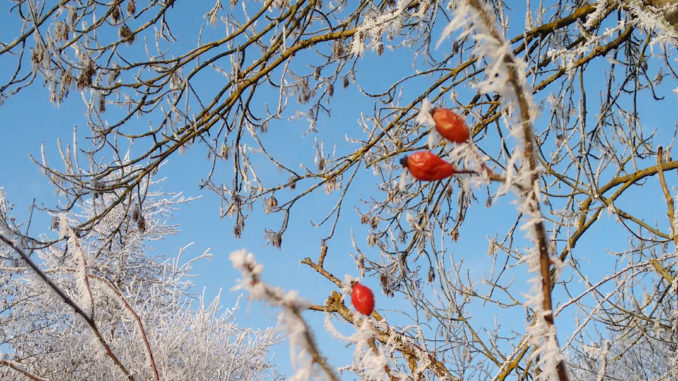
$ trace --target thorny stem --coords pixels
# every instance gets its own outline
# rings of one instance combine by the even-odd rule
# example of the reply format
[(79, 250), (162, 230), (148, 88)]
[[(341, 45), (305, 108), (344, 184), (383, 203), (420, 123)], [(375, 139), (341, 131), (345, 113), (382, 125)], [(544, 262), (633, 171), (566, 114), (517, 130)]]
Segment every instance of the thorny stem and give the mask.
[(333, 369), (322, 355), (316, 344), (314, 337), (309, 326), (301, 315), (303, 309), (292, 303), (285, 302), (277, 293), (273, 291), (265, 284), (260, 282), (259, 276), (252, 272), (253, 268), (246, 266), (247, 271), (251, 277), (251, 286), (259, 283), (264, 287), (264, 291), (267, 297), (275, 301), (279, 305), (291, 313), (304, 328), (303, 333), (303, 337), (306, 342), (308, 350), (314, 363), (318, 364), (331, 381), (339, 381), (338, 377), (335, 373)]
[[(526, 94), (528, 90), (524, 88), (519, 79), (519, 75), (512, 54), (507, 54), (502, 58), (508, 72), (508, 80), (516, 96), (520, 114), (524, 144), (524, 155), (527, 162), (527, 169), (530, 174), (531, 187), (523, 194), (528, 200), (530, 211), (538, 220), (534, 225), (535, 233), (538, 249), (542, 290), (542, 301), (543, 317), (547, 325), (555, 330), (551, 296), (552, 286), (550, 271), (550, 262), (546, 233), (541, 213), (538, 196), (539, 178), (534, 142), (534, 136), (528, 100)], [(503, 43), (503, 39), (496, 29), (492, 20), (479, 0), (468, 0), (468, 4), (474, 8), (485, 25), (486, 29), (499, 44)], [(563, 359), (556, 365), (559, 381), (570, 381), (567, 372)], [(535, 320), (542, 317), (535, 316)], [(557, 341), (555, 335), (552, 339)]]
[[(339, 379), (332, 368), (327, 361), (322, 355), (315, 342), (315, 340), (308, 325), (301, 315), (301, 310), (296, 306), (290, 306), (284, 305), (297, 319), (304, 327), (303, 336), (308, 345), (308, 348), (311, 353), (313, 361), (318, 364), (332, 381), (339, 381)], [(273, 295), (267, 288), (267, 294), (272, 297)], [(279, 303), (284, 304), (281, 300), (278, 300)]]
[(34, 263), (23, 249), (19, 247), (9, 238), (0, 233), (0, 241), (2, 241), (20, 255), (21, 257), (36, 274), (68, 305), (73, 308), (76, 314), (81, 316), (90, 327), (104, 349), (106, 354), (111, 358), (116, 365), (123, 373), (127, 379), (134, 380), (133, 376), (114, 354), (110, 347), (101, 334), (94, 320), (84, 311), (67, 295)]

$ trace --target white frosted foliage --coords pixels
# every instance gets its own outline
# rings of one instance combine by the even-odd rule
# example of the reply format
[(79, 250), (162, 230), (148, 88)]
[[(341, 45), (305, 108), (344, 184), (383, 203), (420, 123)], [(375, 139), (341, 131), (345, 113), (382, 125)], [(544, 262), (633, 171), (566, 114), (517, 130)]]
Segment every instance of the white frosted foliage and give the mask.
[[(9, 268), (0, 263), (0, 284), (4, 290), (11, 290), (22, 302), (12, 307), (0, 319), (3, 335), (10, 332), (15, 338), (3, 336), (5, 350), (33, 354), (28, 358), (21, 358), (19, 367), (10, 368), (0, 363), (0, 379), (17, 379), (21, 377), (15, 368), (37, 376), (49, 375), (48, 379), (126, 379), (125, 371), (136, 379), (154, 380), (156, 371), (160, 379), (205, 379), (205, 374), (214, 379), (257, 379), (276, 376), (267, 353), (269, 347), (281, 341), (272, 329), (264, 330), (244, 329), (236, 326), (232, 310), (224, 310), (218, 297), (210, 303), (191, 293), (191, 263), (209, 257), (209, 250), (186, 261), (182, 259), (191, 245), (184, 246), (176, 258), (164, 259), (146, 254), (143, 244), (173, 233), (176, 229), (164, 224), (164, 217), (179, 203), (186, 202), (179, 196), (147, 192), (143, 211), (128, 213), (135, 208), (124, 201), (98, 222), (97, 230), (74, 229), (111, 198), (104, 196), (82, 202), (80, 211), (57, 214), (53, 227), (62, 239), (54, 245), (34, 250), (31, 257), (38, 263), (51, 285), (24, 265)], [(120, 233), (114, 241), (104, 239), (112, 230)], [(11, 279), (3, 278), (7, 269), (14, 273)], [(144, 230), (139, 230), (138, 222), (144, 220)], [(81, 312), (67, 306), (67, 302), (78, 307)], [(4, 239), (9, 230), (0, 229)]]

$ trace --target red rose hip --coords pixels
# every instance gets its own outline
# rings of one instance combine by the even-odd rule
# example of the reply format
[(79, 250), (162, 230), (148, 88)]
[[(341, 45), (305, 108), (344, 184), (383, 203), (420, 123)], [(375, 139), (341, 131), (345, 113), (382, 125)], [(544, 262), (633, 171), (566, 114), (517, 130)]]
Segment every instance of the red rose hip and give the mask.
[(450, 176), (456, 172), (453, 166), (436, 155), (428, 151), (420, 151), (407, 156), (401, 159), (400, 163), (409, 170), (409, 171), (416, 179), (426, 181), (432, 181), (441, 180)]
[(352, 285), (351, 301), (356, 310), (362, 314), (370, 316), (369, 315), (373, 312), (375, 303), (374, 296), (371, 290), (367, 287), (357, 282)]
[(446, 108), (436, 108), (431, 111), (431, 114), (435, 122), (435, 128), (442, 136), (450, 141), (457, 143), (462, 143), (469, 139), (470, 135), (470, 131), (463, 118), (459, 115)]

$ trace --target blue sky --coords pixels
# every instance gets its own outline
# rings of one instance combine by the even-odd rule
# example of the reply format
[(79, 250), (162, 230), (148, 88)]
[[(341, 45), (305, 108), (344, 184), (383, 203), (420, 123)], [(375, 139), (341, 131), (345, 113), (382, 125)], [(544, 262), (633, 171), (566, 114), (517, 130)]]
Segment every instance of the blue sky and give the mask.
[[(233, 219), (219, 219), (219, 202), (213, 194), (199, 191), (198, 182), (206, 175), (208, 168), (204, 150), (194, 147), (170, 159), (158, 176), (167, 178), (159, 189), (170, 192), (182, 192), (187, 196), (202, 196), (176, 212), (174, 222), (180, 226), (181, 234), (148, 245), (155, 248), (151, 253), (173, 257), (186, 243), (195, 242), (183, 259), (198, 255), (210, 247), (213, 260), (197, 262), (193, 269), (198, 276), (194, 280), (196, 293), (204, 292), (209, 301), (220, 292), (224, 308), (232, 307), (243, 293), (231, 290), (240, 274), (232, 268), (227, 254), (243, 247), (254, 253), (265, 266), (263, 277), (265, 281), (289, 290), (299, 290), (301, 296), (321, 305), (333, 287), (329, 282), (299, 263), (304, 256), (317, 257), (320, 251), (321, 240), (327, 233), (325, 229), (313, 230), (309, 221), (319, 219), (318, 205), (327, 202), (323, 192), (298, 202), (292, 222), (285, 235), (282, 250), (265, 245), (264, 229), (279, 226), (279, 216), (266, 216), (258, 210), (252, 212), (240, 239), (233, 238)], [(69, 97), (59, 106), (50, 103), (47, 89), (41, 86), (42, 79), (38, 78), (34, 85), (7, 99), (0, 108), (0, 122), (3, 137), (0, 141), (0, 159), (7, 164), (0, 171), (0, 187), (4, 188), (8, 200), (15, 205), (14, 216), (25, 221), (32, 202), (50, 207), (58, 201), (53, 189), (28, 156), (40, 157), (40, 147), (43, 143), (48, 161), (60, 166), (57, 139), (65, 146), (71, 143), (74, 125), (81, 135), (87, 132), (84, 106), (79, 91), (72, 89)], [(313, 158), (313, 135), (303, 135), (307, 127), (305, 121), (290, 121), (272, 126), (266, 138), (283, 143), (273, 147), (282, 156), (290, 160), (301, 153), (299, 149), (290, 149), (301, 144), (308, 149), (304, 156)], [(360, 109), (350, 102), (351, 96), (347, 97), (319, 127), (324, 135), (341, 142), (351, 126), (355, 128)], [(236, 314), (239, 324), (246, 327), (261, 328), (276, 325), (278, 309), (250, 302), (245, 298), (240, 299), (240, 311)], [(327, 267), (341, 277), (346, 273), (358, 275), (348, 258), (351, 251), (349, 229), (341, 229), (330, 245)], [(199, 22), (206, 9), (191, 7), (195, 14), (174, 15), (177, 27), (172, 30), (183, 44), (194, 46), (195, 37), (182, 37), (184, 33), (194, 35), (197, 31), (191, 28), (188, 20)], [(315, 329), (321, 348), (336, 366), (350, 364), (350, 352), (342, 351), (322, 329)], [(274, 362), (287, 375), (292, 374), (286, 341), (273, 350)], [(49, 233), (50, 217), (37, 213), (30, 228), (33, 234)], [(1, 33), (5, 34), (13, 24), (8, 16), (8, 2), (0, 6)], [(359, 226), (355, 213), (348, 207), (342, 215), (342, 226)], [(317, 327), (321, 327), (324, 316), (308, 312), (305, 316)], [(357, 94), (357, 89), (353, 86), (348, 89), (336, 89), (338, 98), (343, 92)], [(377, 291), (375, 280), (369, 279), (364, 282)], [(358, 197), (350, 195), (348, 205), (357, 204)], [(211, 31), (216, 34), (222, 27), (212, 27)], [(359, 81), (369, 73), (360, 72)], [(381, 298), (376, 305), (383, 307)], [(8, 63), (0, 60), (0, 67)], [(144, 121), (132, 121), (142, 125)]]

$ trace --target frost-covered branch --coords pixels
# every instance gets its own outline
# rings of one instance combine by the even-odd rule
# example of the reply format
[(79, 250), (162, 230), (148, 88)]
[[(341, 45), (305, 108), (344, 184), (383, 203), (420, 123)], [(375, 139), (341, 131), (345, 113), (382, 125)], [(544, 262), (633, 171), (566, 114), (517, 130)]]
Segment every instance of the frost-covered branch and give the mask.
[[(437, 377), (454, 381), (459, 379), (454, 377), (443, 363), (432, 353), (420, 347), (415, 341), (388, 325), (385, 320), (377, 310), (373, 311), (372, 315), (378, 323), (377, 325), (367, 325), (364, 320), (359, 319), (356, 313), (349, 310), (344, 303), (342, 295), (334, 290), (326, 300), (324, 305), (313, 305), (308, 308), (313, 310), (339, 314), (344, 320), (360, 329), (369, 327), (370, 336), (389, 348), (390, 351), (398, 351), (407, 361), (408, 365), (413, 373), (422, 374), (425, 370), (432, 370)], [(340, 288), (346, 286), (340, 279), (324, 268), (324, 261), (328, 249), (327, 245), (322, 245), (320, 254), (317, 262), (307, 257), (300, 262), (308, 266)], [(376, 355), (381, 355), (373, 344), (372, 349)], [(360, 370), (361, 366), (354, 365), (353, 369)], [(345, 340), (349, 342), (354, 342), (353, 338)], [(327, 317), (326, 325), (330, 324)]]
[(516, 125), (510, 133), (521, 140), (523, 147), (514, 149), (513, 160), (520, 159), (522, 163), (516, 178), (507, 177), (506, 185), (510, 187), (514, 182), (523, 186), (521, 197), (522, 206), (518, 209), (528, 217), (524, 229), (533, 229), (533, 241), (537, 252), (528, 254), (527, 260), (530, 270), (539, 273), (534, 285), (541, 287), (532, 291), (542, 293), (534, 296), (527, 302), (535, 309), (535, 317), (532, 325), (528, 328), (535, 350), (533, 357), (537, 358), (541, 368), (539, 376), (549, 380), (553, 371), (557, 371), (557, 378), (561, 380), (569, 380), (564, 361), (556, 340), (551, 294), (553, 288), (551, 266), (554, 262), (549, 253), (547, 236), (540, 205), (540, 177), (536, 152), (533, 122), (536, 117), (537, 109), (526, 81), (526, 64), (515, 57), (508, 48), (506, 41), (497, 29), (485, 1), (467, 0), (467, 5), (458, 5), (455, 11), (457, 19), (453, 20), (447, 30), (458, 27), (465, 17), (471, 18), (473, 37), (480, 42), (477, 47), (479, 54), (489, 61), (486, 71), (487, 81), (478, 85), (482, 92), (496, 92), (508, 101), (513, 102), (513, 108), (517, 110), (518, 118)]
[[(100, 222), (95, 231), (76, 236), (69, 222), (86, 217), (111, 198), (102, 197), (93, 202), (83, 202), (82, 212), (55, 218), (51, 228), (65, 238), (45, 247), (36, 247), (33, 240), (23, 241), (17, 233), (16, 221), (9, 213), (13, 205), (6, 202), (0, 188), (0, 287), (5, 298), (0, 299), (1, 317), (0, 343), (3, 347), (3, 358), (17, 367), (0, 366), (0, 378), (12, 377), (17, 369), (48, 379), (95, 379), (120, 378), (121, 371), (110, 361), (110, 352), (134, 379), (174, 379), (188, 377), (192, 379), (258, 379), (277, 375), (267, 356), (269, 346), (281, 342), (272, 330), (243, 329), (234, 324), (234, 309), (223, 311), (219, 298), (205, 306), (204, 297), (196, 298), (191, 292), (191, 267), (194, 262), (210, 256), (208, 250), (188, 261), (181, 258), (191, 245), (181, 248), (178, 257), (170, 260), (145, 252), (144, 242), (159, 239), (176, 231), (174, 227), (166, 225), (164, 219), (177, 204), (186, 202), (184, 198), (149, 192), (138, 209), (122, 205)], [(63, 308), (65, 303), (72, 307), (76, 313)], [(115, 239), (109, 239), (113, 230)]]
[[(282, 311), (279, 318), (286, 329), (292, 350), (292, 361), (294, 366), (299, 360), (307, 363), (298, 366), (297, 373), (290, 379), (297, 380), (305, 380), (314, 376), (314, 364), (317, 364), (328, 378), (335, 381), (340, 380), (334, 370), (322, 355), (308, 324), (302, 316), (302, 312), (308, 309), (310, 304), (299, 297), (296, 291), (285, 293), (279, 288), (272, 287), (264, 283), (260, 278), (263, 269), (263, 265), (257, 263), (252, 253), (247, 253), (244, 249), (230, 253), (229, 257), (234, 267), (240, 270), (243, 276), (236, 288), (248, 290), (251, 299), (264, 301), (272, 305), (281, 307)], [(295, 346), (301, 351), (295, 356), (294, 351)], [(303, 360), (308, 355), (311, 359)]]
[(124, 297), (110, 282), (103, 278), (89, 273), (88, 276), (104, 284), (110, 292), (114, 295), (116, 300), (133, 316), (140, 330), (144, 346), (149, 360), (149, 364), (153, 372), (153, 376), (156, 381), (160, 380), (158, 371), (150, 344), (148, 340), (148, 336), (144, 328), (142, 320), (139, 316), (129, 304)]
[(0, 359), (0, 365), (3, 365), (8, 367), (28, 378), (31, 380), (36, 381), (47, 381), (47, 379), (40, 377), (26, 371), (26, 370), (22, 369), (20, 365), (8, 360)]

